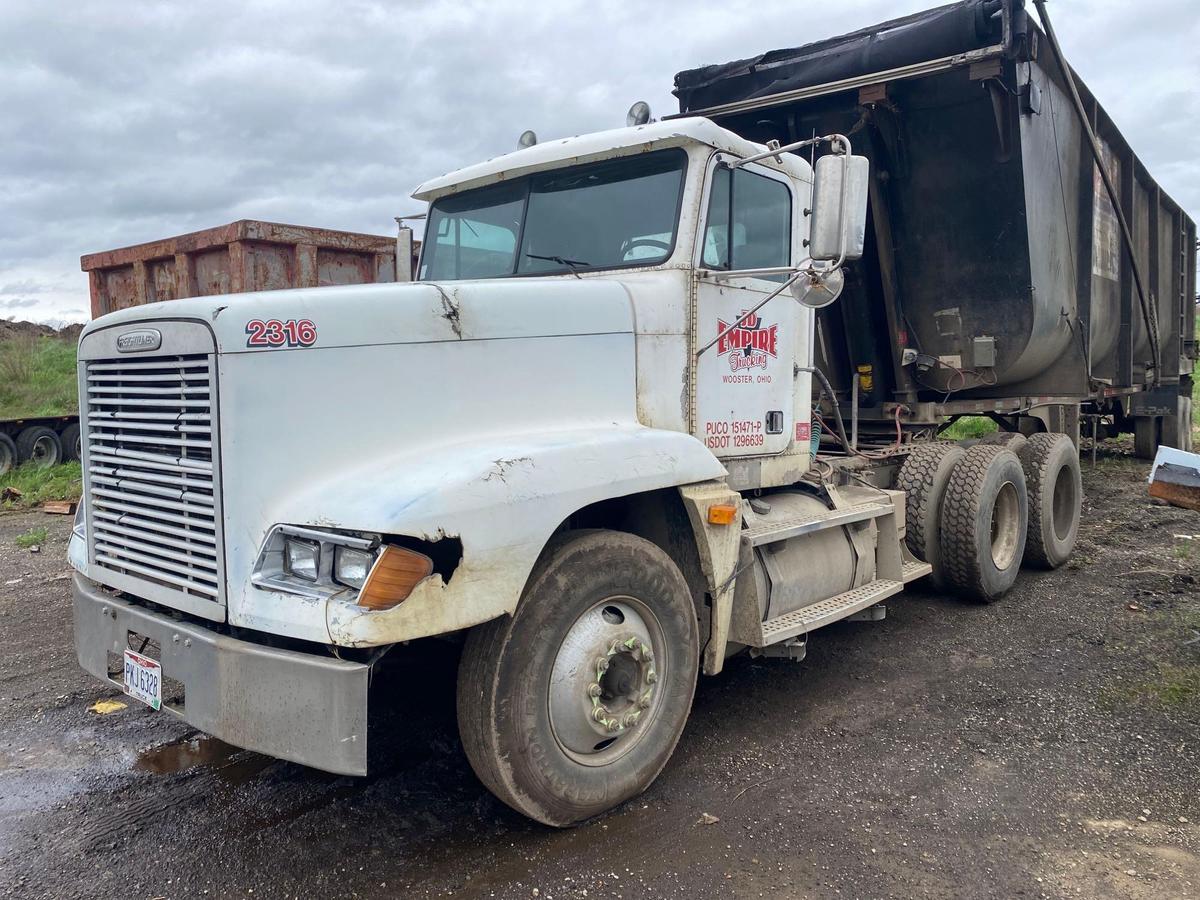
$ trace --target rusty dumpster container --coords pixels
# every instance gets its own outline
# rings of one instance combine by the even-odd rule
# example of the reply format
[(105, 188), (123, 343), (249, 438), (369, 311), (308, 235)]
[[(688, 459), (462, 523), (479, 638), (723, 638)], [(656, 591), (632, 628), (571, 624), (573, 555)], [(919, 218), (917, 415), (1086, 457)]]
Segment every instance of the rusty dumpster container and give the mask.
[(82, 256), (81, 269), (89, 274), (92, 318), (136, 305), (185, 297), (302, 287), (390, 282), (396, 280), (396, 238), (252, 220), (242, 221), (147, 243)]

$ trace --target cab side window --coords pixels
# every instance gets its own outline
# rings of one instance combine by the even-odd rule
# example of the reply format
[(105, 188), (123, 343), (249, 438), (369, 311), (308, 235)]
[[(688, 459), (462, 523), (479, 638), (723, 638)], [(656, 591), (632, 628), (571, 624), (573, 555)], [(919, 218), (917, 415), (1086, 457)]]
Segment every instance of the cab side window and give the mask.
[(711, 269), (737, 270), (789, 266), (791, 261), (791, 194), (786, 183), (740, 168), (732, 170), (721, 166), (714, 175), (705, 231), (702, 264)]

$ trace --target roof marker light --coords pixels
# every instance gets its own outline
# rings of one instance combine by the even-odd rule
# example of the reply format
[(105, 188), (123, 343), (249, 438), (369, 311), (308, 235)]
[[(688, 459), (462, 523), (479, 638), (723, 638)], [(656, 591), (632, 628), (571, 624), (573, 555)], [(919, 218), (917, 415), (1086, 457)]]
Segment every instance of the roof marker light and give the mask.
[(654, 121), (651, 114), (650, 106), (644, 101), (637, 101), (632, 105), (627, 113), (626, 120), (627, 127), (632, 127), (644, 125)]

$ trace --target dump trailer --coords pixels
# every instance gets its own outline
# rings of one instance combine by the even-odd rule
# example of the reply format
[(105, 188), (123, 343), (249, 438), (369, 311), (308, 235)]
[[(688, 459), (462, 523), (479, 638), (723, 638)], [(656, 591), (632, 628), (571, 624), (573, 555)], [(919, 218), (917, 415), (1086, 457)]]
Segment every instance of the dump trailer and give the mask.
[[(1006, 429), (1032, 431), (1048, 426), (1076, 435), (1080, 409), (1103, 435), (1134, 431), (1137, 455), (1151, 459), (1159, 442), (1189, 450), (1193, 364), (1195, 360), (1196, 234), (1194, 222), (1158, 185), (1099, 102), (1075, 75), (1079, 108), (1053, 45), (1018, 0), (967, 0), (829, 40), (676, 74), (680, 116), (706, 116), (752, 141), (789, 143), (813, 134), (846, 133), (872, 164), (866, 253), (848, 271), (844, 297), (818, 317), (818, 364), (827, 372), (847, 417), (856, 416), (867, 438), (887, 437), (897, 405), (910, 410), (909, 427), (960, 414), (991, 415)], [(1091, 135), (1115, 190), (1114, 207), (1092, 147)]]
[[(926, 579), (967, 602), (999, 601), (1025, 566), (1062, 566), (1077, 542), (1082, 493), (1071, 411), (1101, 395), (987, 393), (1016, 377), (1003, 320), (985, 320), (998, 357), (986, 366), (971, 303), (950, 299), (975, 354), (953, 365), (967, 384), (941, 382), (955, 343), (949, 323), (897, 348), (933, 358), (912, 396), (896, 397), (886, 366), (856, 355), (848, 408), (842, 342), (871, 332), (865, 272), (876, 266), (867, 209), (882, 180), (855, 142), (870, 143), (861, 127), (757, 143), (702, 116), (653, 123), (645, 104), (634, 104), (626, 127), (539, 144), (527, 133), (516, 151), (424, 182), (413, 195), (430, 206), (415, 282), (217, 295), (118, 310), (89, 324), (80, 341), (79, 376), (84, 402), (84, 496), (70, 543), (77, 659), (86, 670), (148, 705), (240, 746), (348, 776), (367, 773), (371, 710), (404, 701), (402, 692), (370, 690), (374, 671), (413, 640), (436, 638), (460, 654), (456, 709), (464, 750), (481, 782), (512, 808), (551, 826), (574, 825), (641, 793), (664, 767), (684, 730), (698, 674), (718, 675), (734, 653), (802, 660), (813, 633), (839, 620), (876, 620), (911, 581)], [(1024, 426), (971, 445), (936, 439), (953, 403), (976, 403)], [(1022, 315), (1036, 315), (1024, 273), (1004, 271)], [(844, 302), (861, 311), (858, 331), (823, 321)]]

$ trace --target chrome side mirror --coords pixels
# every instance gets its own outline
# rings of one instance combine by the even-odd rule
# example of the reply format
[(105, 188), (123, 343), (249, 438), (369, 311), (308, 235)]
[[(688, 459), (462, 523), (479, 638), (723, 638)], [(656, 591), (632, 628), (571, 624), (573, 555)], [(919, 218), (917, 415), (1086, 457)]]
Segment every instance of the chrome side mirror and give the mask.
[(821, 156), (815, 163), (812, 211), (808, 252), (812, 259), (818, 261), (830, 261), (837, 265), (846, 260), (861, 258), (864, 249), (869, 178), (869, 160), (865, 157), (844, 153)]

